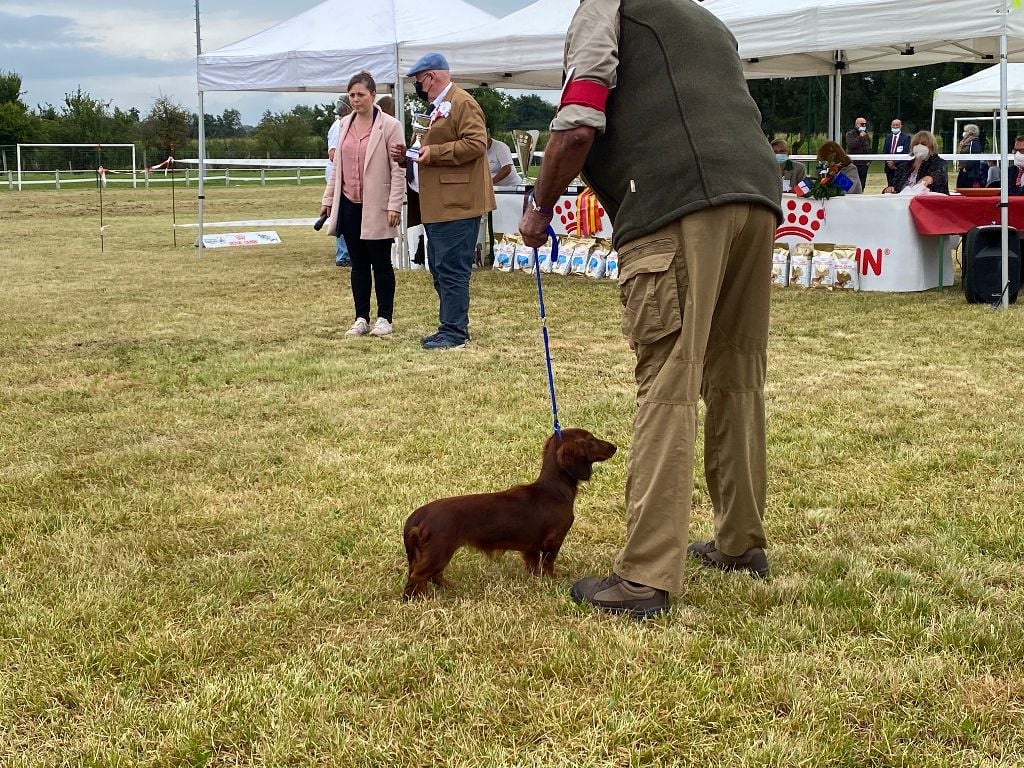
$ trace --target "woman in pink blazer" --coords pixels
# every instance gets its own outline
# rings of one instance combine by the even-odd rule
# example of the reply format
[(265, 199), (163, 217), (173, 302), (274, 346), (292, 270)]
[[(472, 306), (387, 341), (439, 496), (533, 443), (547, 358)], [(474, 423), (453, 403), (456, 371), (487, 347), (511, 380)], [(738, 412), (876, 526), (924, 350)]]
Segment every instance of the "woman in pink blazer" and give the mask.
[[(392, 245), (397, 232), (405, 189), (405, 169), (397, 165), (389, 156), (389, 146), (405, 142), (401, 123), (375, 106), (376, 85), (371, 75), (365, 71), (353, 76), (347, 90), (353, 113), (340, 121), (338, 150), (335, 154), (333, 176), (327, 183), (322, 201), (322, 214), (330, 215), (330, 234), (343, 235), (348, 245), (352, 264), (351, 285), (355, 308), (355, 321), (346, 336), (386, 336), (392, 334), (395, 285), (395, 275), (391, 260)], [(376, 289), (377, 319), (372, 328), (369, 323), (371, 287)]]

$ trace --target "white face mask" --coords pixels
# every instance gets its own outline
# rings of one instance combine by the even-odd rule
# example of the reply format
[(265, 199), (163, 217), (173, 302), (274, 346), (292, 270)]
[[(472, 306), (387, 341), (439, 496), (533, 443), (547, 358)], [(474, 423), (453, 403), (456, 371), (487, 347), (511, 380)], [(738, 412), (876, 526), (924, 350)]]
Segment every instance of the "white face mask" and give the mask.
[(1016, 167), (1024, 169), (1024, 152), (1019, 151), (1015, 151), (1013, 155), (1013, 162)]
[(930, 151), (928, 147), (924, 145), (919, 144), (912, 147), (912, 154), (915, 158), (924, 160), (926, 158), (930, 155)]
[(902, 128), (894, 127), (890, 130), (893, 134), (897, 134), (900, 133), (901, 129)]

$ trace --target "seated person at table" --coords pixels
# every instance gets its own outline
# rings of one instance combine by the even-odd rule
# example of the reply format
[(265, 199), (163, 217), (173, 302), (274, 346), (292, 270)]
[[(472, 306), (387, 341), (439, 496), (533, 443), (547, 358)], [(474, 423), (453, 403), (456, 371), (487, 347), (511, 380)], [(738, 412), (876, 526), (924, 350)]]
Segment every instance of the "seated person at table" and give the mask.
[(991, 160), (987, 161), (986, 160), (987, 172), (986, 187), (1000, 187), (1000, 172), (997, 161)]
[(806, 175), (805, 166), (800, 162), (789, 159), (790, 148), (786, 141), (777, 138), (771, 145), (775, 153), (776, 160), (780, 167), (783, 192), (792, 192), (795, 185), (804, 179)]
[(488, 134), (486, 153), (493, 186), (509, 186), (513, 187), (522, 183), (522, 179), (515, 169), (511, 152), (507, 144), (501, 141), (495, 140)]
[[(1008, 193), (1011, 197), (1024, 195), (1024, 135), (1016, 137), (1014, 141), (1013, 152), (1009, 159), (1007, 180), (1008, 186)], [(998, 167), (994, 167), (989, 170), (994, 172), (995, 178), (988, 183), (987, 187), (1000, 188), (999, 171)]]
[(921, 182), (929, 191), (949, 195), (946, 161), (938, 155), (935, 137), (929, 131), (918, 131), (911, 139), (911, 161), (897, 164), (892, 185), (885, 188), (883, 193), (899, 193)]
[(838, 173), (848, 178), (852, 185), (849, 189), (845, 189), (845, 194), (861, 194), (863, 190), (861, 183), (859, 171), (857, 167), (839, 144), (833, 141), (826, 141), (819, 149), (816, 156), (819, 163), (825, 163), (831, 165), (839, 165)]

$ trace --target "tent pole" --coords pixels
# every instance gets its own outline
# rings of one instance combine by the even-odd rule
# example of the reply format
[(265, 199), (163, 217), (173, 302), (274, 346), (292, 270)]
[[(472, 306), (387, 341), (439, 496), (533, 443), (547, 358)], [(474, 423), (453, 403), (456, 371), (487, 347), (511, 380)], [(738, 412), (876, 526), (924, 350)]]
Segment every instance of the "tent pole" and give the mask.
[(834, 62), (832, 104), (832, 128), (830, 139), (842, 144), (843, 129), (842, 116), (842, 73), (846, 66), (845, 55), (843, 51), (836, 50), (834, 54)]
[[(198, 93), (198, 181), (197, 202), (198, 224), (198, 237), (197, 246), (201, 256), (204, 249), (203, 239), (204, 231), (204, 203), (205, 149), (204, 100), (203, 90), (199, 86)], [(196, 41), (197, 57), (197, 79), (199, 59), (201, 55), (201, 40), (199, 0), (195, 0)]]
[(836, 76), (834, 71), (828, 79), (828, 118), (827, 135), (830, 140), (834, 140), (835, 136), (836, 98)]
[(1008, 9), (1006, 0), (1003, 1), (1003, 27), (1000, 40), (1000, 170), (1001, 256), (1001, 305), (1005, 309), (1009, 306), (1008, 221), (1008, 179), (1009, 173), (1006, 168), (1008, 149), (1008, 111), (1007, 106), (1008, 98), (1007, 67), (1007, 21)]
[[(404, 87), (402, 73), (402, 65), (399, 53), (399, 46), (396, 42), (396, 51), (395, 58), (396, 64), (395, 87), (395, 115), (402, 127), (403, 143), (406, 139), (404, 129), (405, 106), (404, 101)], [(399, 253), (398, 268), (403, 269), (411, 268), (411, 258), (409, 252), (408, 218), (408, 205), (403, 207), (399, 235)], [(407, 174), (411, 172), (408, 161), (406, 169)]]

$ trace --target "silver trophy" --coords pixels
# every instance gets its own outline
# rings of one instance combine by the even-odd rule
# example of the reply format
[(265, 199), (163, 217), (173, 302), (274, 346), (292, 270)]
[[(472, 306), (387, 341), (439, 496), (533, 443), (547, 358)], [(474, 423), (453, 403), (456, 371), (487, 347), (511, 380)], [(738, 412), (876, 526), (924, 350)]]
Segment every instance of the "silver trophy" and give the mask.
[(532, 159), (534, 150), (539, 139), (539, 130), (513, 130), (512, 133), (519, 159), (521, 172), (524, 179), (529, 178), (529, 169)]
[(412, 115), (412, 126), (413, 140), (412, 145), (407, 148), (405, 155), (415, 161), (418, 161), (420, 152), (421, 142), (423, 137), (429, 129), (430, 125), (430, 115), (425, 113), (418, 113), (414, 112)]

